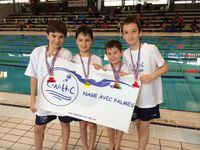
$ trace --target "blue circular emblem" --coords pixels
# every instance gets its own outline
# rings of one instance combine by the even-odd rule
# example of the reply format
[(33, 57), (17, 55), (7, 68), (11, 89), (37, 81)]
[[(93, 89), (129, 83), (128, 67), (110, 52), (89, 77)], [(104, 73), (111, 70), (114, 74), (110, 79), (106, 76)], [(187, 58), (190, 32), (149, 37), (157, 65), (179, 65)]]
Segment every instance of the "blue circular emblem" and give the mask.
[(78, 94), (79, 90), (77, 79), (75, 77), (70, 71), (64, 68), (61, 68), (58, 67), (54, 68), (54, 77), (56, 81), (57, 82), (49, 82), (48, 84), (47, 79), (48, 81), (49, 77), (48, 73), (42, 81), (42, 94), (47, 101), (53, 105), (59, 106), (63, 106), (68, 105), (73, 102), (76, 98)]

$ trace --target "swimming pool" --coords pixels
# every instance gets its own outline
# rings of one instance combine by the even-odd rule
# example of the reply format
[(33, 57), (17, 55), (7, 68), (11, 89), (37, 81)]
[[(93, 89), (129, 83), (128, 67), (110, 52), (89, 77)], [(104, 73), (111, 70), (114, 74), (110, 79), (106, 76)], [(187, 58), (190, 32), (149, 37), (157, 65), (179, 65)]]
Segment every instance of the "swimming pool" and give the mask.
[[(164, 103), (160, 106), (162, 108), (187, 111), (200, 112), (200, 45), (200, 37), (195, 36), (191, 37), (171, 36), (158, 36), (154, 37), (146, 36), (142, 36), (141, 39), (144, 42), (156, 44), (160, 51), (163, 56), (168, 63), (170, 68), (169, 72), (162, 77), (164, 96)], [(21, 93), (29, 93), (29, 78), (23, 75), (26, 67), (29, 60), (29, 55), (34, 48), (41, 45), (47, 44), (47, 40), (45, 36), (38, 36), (16, 35), (0, 35), (0, 70), (2, 75), (2, 72), (7, 73), (7, 78), (1, 77), (0, 82), (0, 91), (12, 92)], [(102, 59), (104, 56), (104, 44), (111, 39), (116, 39), (122, 42), (124, 50), (127, 46), (123, 40), (120, 36), (96, 36), (94, 39), (94, 43), (92, 47), (92, 53), (99, 55)], [(74, 54), (78, 52), (75, 42), (74, 37), (68, 37), (65, 42), (64, 47), (70, 49), (72, 52)]]

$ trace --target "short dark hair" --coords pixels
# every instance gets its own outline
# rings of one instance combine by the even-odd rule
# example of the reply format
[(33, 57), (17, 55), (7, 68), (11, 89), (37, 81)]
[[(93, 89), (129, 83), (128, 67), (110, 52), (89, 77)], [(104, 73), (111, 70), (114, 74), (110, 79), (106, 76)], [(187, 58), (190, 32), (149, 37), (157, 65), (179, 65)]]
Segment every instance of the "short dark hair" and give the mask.
[(76, 40), (78, 36), (81, 32), (82, 33), (86, 36), (86, 35), (90, 37), (91, 37), (92, 41), (93, 39), (93, 33), (92, 28), (91, 28), (87, 26), (80, 26), (77, 30), (75, 36)]
[(122, 34), (123, 32), (123, 26), (129, 24), (133, 23), (137, 25), (139, 32), (141, 32), (141, 26), (140, 22), (134, 17), (133, 16), (126, 18), (122, 23), (121, 28)]
[(49, 32), (53, 32), (53, 33), (57, 32), (61, 32), (65, 37), (67, 33), (67, 31), (66, 24), (63, 22), (59, 20), (51, 20), (53, 21), (48, 21), (48, 24), (46, 29), (46, 33), (49, 34)]
[(107, 53), (107, 49), (109, 48), (113, 48), (114, 47), (118, 48), (121, 53), (122, 49), (122, 45), (121, 42), (120, 42), (116, 40), (111, 40), (106, 44), (105, 49), (105, 53)]

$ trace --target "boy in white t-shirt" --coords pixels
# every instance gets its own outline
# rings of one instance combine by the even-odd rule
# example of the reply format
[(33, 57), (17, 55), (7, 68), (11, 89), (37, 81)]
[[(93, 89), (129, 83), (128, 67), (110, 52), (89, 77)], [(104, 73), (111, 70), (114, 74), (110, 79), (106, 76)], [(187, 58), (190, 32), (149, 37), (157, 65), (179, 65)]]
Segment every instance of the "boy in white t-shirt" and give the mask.
[[(98, 64), (98, 65), (102, 66), (102, 62), (101, 58), (93, 54), (91, 54), (91, 50), (90, 50), (93, 40), (93, 33), (91, 28), (86, 26), (82, 26), (77, 29), (75, 37), (76, 39), (76, 43), (78, 47), (79, 51), (79, 54), (75, 54), (77, 55), (73, 56), (72, 61), (79, 64), (82, 64), (82, 68), (84, 73), (83, 75), (85, 79), (85, 82), (84, 87), (89, 87), (90, 85), (88, 78), (90, 70), (89, 71), (89, 66), (92, 65)], [(94, 150), (95, 148), (95, 144), (94, 146), (97, 130), (97, 125), (93, 123), (81, 120), (80, 123), (80, 131), (81, 139), (83, 146), (83, 150)], [(90, 130), (89, 141), (89, 145), (87, 135), (88, 134), (87, 129), (88, 125)]]
[(38, 109), (35, 108), (36, 98), (36, 93), (40, 93), (41, 91), (41, 85), (42, 79), (47, 75), (45, 74), (49, 74), (49, 78), (47, 82), (56, 82), (56, 80), (53, 75), (53, 71), (54, 65), (55, 62), (57, 57), (68, 60), (72, 60), (72, 55), (70, 51), (66, 49), (62, 48), (63, 43), (64, 43), (67, 32), (66, 25), (61, 21), (49, 21), (46, 31), (46, 36), (49, 41), (48, 45), (38, 47), (33, 50), (31, 54), (29, 63), (27, 68), (25, 74), (26, 75), (31, 77), (30, 87), (31, 103), (30, 108), (32, 112), (36, 112), (36, 116), (34, 130), (34, 137), (35, 149), (38, 150), (42, 150), (42, 147), (44, 139), (44, 133), (47, 124), (58, 117), (60, 121), (61, 126), (62, 144), (62, 150), (67, 150), (68, 143), (70, 131), (70, 124), (69, 124), (73, 119), (73, 118), (66, 116), (60, 115), (46, 110)]
[[(141, 27), (139, 23), (136, 18), (130, 17), (123, 21), (121, 29), (123, 37), (126, 42), (130, 47), (124, 51), (123, 55), (123, 59), (124, 63), (128, 66), (129, 70), (134, 76), (133, 83), (132, 85), (137, 88), (140, 88), (140, 90), (132, 118), (133, 122), (135, 120), (137, 128), (139, 141), (138, 142), (138, 150), (145, 150), (148, 143), (149, 137), (149, 132), (150, 120), (156, 118), (160, 118), (159, 108), (159, 104), (163, 101), (162, 89), (161, 76), (168, 71), (168, 67), (156, 46), (152, 44), (142, 43), (140, 42), (139, 38), (141, 34)], [(142, 83), (140, 87), (137, 82), (139, 79)]]
[[(108, 70), (113, 72), (113, 74), (115, 81), (114, 88), (120, 88), (120, 83), (119, 85), (120, 77), (120, 76), (127, 75), (129, 71), (128, 72), (128, 68), (121, 60), (122, 54), (123, 56), (122, 50), (122, 46), (120, 42), (116, 40), (110, 40), (106, 45), (105, 49), (105, 53), (108, 59), (109, 62), (110, 63), (104, 66), (104, 70)], [(108, 138), (109, 140), (109, 145), (108, 150), (119, 150), (120, 148), (121, 141), (123, 136), (123, 131), (117, 130), (116, 130), (112, 128), (107, 127)]]

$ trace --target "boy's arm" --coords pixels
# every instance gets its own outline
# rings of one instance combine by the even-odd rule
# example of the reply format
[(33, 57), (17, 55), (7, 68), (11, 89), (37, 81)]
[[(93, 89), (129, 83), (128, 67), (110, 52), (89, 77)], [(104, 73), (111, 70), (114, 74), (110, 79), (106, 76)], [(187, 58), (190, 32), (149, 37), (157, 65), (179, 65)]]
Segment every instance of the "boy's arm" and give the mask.
[(31, 101), (30, 108), (32, 112), (36, 112), (35, 104), (36, 102), (36, 97), (37, 83), (37, 81), (38, 83), (37, 78), (33, 77), (31, 77), (30, 86), (30, 91)]
[(100, 70), (101, 69), (105, 71), (105, 70), (101, 65), (94, 63), (93, 64), (93, 65), (96, 70)]
[(168, 71), (168, 67), (167, 63), (164, 63), (159, 69), (154, 72), (150, 74), (145, 74), (140, 77), (140, 81), (143, 83), (149, 83), (151, 81), (164, 74)]
[(125, 76), (129, 74), (126, 72), (121, 71), (120, 74), (120, 76)]
[(103, 67), (103, 63), (100, 57), (98, 60), (97, 58), (97, 60), (94, 64), (93, 62), (93, 66), (96, 70), (100, 70), (101, 69), (105, 71), (105, 69)]

